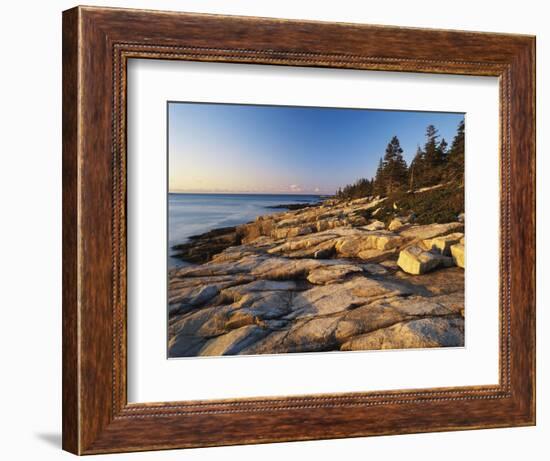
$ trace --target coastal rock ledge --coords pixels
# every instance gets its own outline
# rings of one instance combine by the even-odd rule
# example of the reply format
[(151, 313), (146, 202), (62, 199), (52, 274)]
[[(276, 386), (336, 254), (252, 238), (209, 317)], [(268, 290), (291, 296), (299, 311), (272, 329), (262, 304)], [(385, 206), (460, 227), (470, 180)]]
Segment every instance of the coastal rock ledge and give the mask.
[(193, 238), (187, 243), (174, 248), (178, 257), (192, 264), (169, 270), (169, 357), (216, 355), (292, 353), (321, 351), (443, 347), (460, 347), (464, 345), (464, 223), (457, 218), (455, 222), (416, 224), (411, 213), (401, 215), (396, 207), (395, 215), (385, 222), (375, 219), (372, 214), (383, 205), (384, 199), (369, 197), (350, 201), (329, 199), (320, 204), (258, 217), (254, 222), (231, 228), (220, 229)]

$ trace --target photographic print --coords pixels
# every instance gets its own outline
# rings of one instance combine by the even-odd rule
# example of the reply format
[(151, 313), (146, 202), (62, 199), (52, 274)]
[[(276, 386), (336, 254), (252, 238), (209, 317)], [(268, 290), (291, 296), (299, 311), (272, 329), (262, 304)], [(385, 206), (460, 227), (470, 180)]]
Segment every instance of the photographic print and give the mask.
[(464, 346), (464, 310), (465, 224), (464, 189), (465, 118), (463, 113), (181, 102), (167, 102), (168, 208), (168, 358), (186, 357), (329, 352)]

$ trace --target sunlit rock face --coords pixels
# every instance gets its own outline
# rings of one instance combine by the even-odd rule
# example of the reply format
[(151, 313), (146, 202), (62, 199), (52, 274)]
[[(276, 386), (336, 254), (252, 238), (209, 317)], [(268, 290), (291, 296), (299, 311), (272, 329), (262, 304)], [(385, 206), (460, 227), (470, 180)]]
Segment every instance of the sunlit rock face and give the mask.
[(176, 248), (180, 258), (193, 264), (170, 270), (168, 295), (169, 335), (169, 356), (174, 357), (259, 354), (439, 347), (460, 347), (464, 345), (464, 224), (458, 219), (452, 222), (417, 225), (412, 214), (395, 215), (385, 222), (377, 219), (375, 213), (384, 203), (385, 198), (367, 198), (349, 201), (329, 200), (320, 205), (258, 217), (253, 222), (235, 227), (212, 231)]

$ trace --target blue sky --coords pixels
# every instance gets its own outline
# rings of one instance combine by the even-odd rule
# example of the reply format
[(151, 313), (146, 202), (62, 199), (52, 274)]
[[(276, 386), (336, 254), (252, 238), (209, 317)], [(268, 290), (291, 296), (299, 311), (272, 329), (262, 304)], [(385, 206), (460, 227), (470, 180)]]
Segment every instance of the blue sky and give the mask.
[(418, 145), (423, 145), (426, 126), (433, 123), (450, 145), (463, 114), (453, 113), (397, 111), (303, 107), (265, 106), (169, 102), (168, 106), (169, 124), (168, 146), (169, 160), (169, 188), (170, 192), (269, 193), (332, 194), (339, 188), (361, 177), (371, 178), (375, 173), (379, 160), (392, 136), (398, 136), (408, 164), (414, 156)]

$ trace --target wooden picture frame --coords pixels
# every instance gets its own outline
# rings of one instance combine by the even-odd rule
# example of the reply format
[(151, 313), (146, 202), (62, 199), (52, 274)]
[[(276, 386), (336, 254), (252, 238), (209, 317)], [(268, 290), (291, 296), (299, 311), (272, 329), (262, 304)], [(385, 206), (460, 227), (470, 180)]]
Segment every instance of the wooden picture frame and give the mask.
[[(78, 454), (86, 454), (407, 433), (534, 425), (535, 421), (535, 38), (531, 36), (300, 21), (87, 7), (76, 7), (63, 13), (63, 449)], [(500, 158), (501, 162), (500, 229), (500, 381), (498, 385), (303, 396), (141, 404), (128, 404), (126, 394), (126, 148), (126, 62), (131, 58), (229, 62), (466, 75), (497, 76), (500, 83)]]

